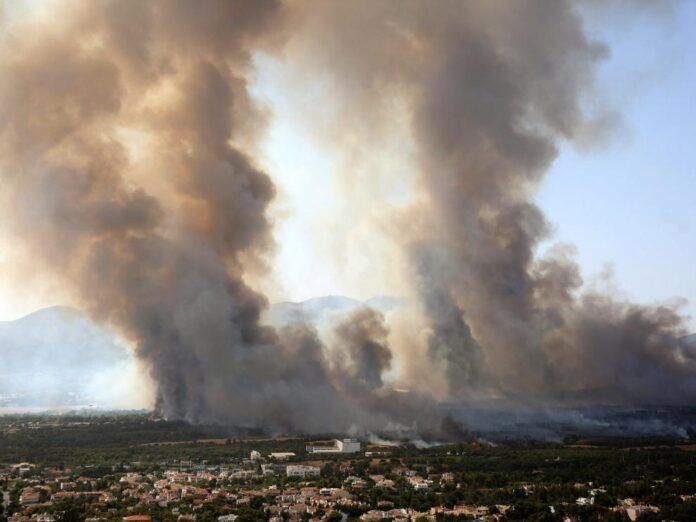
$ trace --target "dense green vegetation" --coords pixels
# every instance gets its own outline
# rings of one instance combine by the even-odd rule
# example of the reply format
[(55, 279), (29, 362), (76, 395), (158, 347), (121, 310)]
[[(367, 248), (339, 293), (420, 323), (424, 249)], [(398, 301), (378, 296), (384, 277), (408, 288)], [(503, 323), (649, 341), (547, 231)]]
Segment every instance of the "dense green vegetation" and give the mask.
[[(15, 509), (21, 492), (47, 468), (69, 469), (72, 476), (94, 478), (96, 482), (77, 486), (86, 490), (95, 487), (101, 491), (118, 480), (119, 474), (129, 470), (157, 474), (188, 461), (207, 467), (224, 466), (230, 469), (241, 465), (253, 448), (265, 455), (279, 451), (296, 453), (295, 461), (311, 461), (322, 468), (322, 476), (310, 483), (316, 487), (345, 487), (359, 504), (339, 507), (351, 520), (382, 504), (428, 512), (432, 508), (465, 505), (487, 506), (490, 513), (496, 513), (501, 505), (508, 506), (506, 520), (561, 520), (564, 515), (579, 520), (626, 520), (626, 513), (613, 509), (624, 499), (660, 507), (660, 514), (644, 513), (640, 521), (663, 520), (696, 521), (696, 503), (687, 496), (696, 494), (696, 452), (681, 439), (613, 439), (554, 442), (508, 441), (500, 445), (468, 443), (438, 445), (422, 449), (406, 443), (386, 449), (390, 454), (371, 457), (360, 455), (323, 455), (319, 461), (304, 453), (306, 438), (271, 438), (249, 435), (221, 426), (194, 426), (180, 422), (167, 422), (134, 414), (124, 415), (46, 417), (28, 416), (0, 416), (0, 468), (7, 470), (15, 463), (26, 461), (37, 466), (25, 476), (14, 475), (9, 497)], [(258, 476), (238, 481), (227, 479), (224, 486), (239, 491), (252, 489), (263, 492), (273, 485), (282, 490), (303, 485), (303, 481), (280, 474), (266, 477)], [(270, 499), (260, 496), (233, 508), (240, 520), (262, 520), (268, 517), (263, 506)], [(53, 510), (66, 520), (82, 520), (89, 507), (84, 500), (69, 499), (55, 503)], [(202, 504), (196, 514), (199, 521), (213, 520), (231, 510), (222, 499)], [(157, 520), (176, 520), (169, 507), (151, 505), (143, 508)], [(408, 480), (411, 475), (432, 479), (432, 485), (423, 491), (414, 489)], [(123, 516), (136, 500), (120, 498), (113, 519)], [(394, 483), (392, 488), (377, 488), (374, 477), (378, 475)], [(365, 485), (359, 488), (347, 484), (348, 476), (363, 478)], [(211, 490), (223, 484), (210, 479), (197, 485)], [(594, 496), (593, 505), (578, 505), (577, 498)], [(439, 514), (437, 520), (455, 520), (454, 516)], [(327, 519), (340, 516), (326, 512)]]
[(107, 415), (91, 417), (77, 416), (28, 416), (24, 415), (0, 417), (0, 465), (24, 461), (47, 466), (74, 465), (111, 466), (127, 462), (156, 462), (176, 460), (206, 461), (212, 464), (217, 464), (233, 458), (248, 456), (251, 446), (258, 450), (279, 451), (302, 451), (306, 443), (298, 438), (279, 444), (276, 440), (250, 436), (228, 427), (220, 426), (199, 426), (177, 421), (173, 422), (152, 419), (142, 414), (127, 415)]

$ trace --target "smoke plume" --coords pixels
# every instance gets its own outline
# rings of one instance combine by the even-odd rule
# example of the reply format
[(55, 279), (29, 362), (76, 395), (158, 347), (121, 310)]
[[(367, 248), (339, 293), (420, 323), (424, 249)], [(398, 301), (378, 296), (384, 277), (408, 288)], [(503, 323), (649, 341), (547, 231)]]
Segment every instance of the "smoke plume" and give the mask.
[(356, 381), (369, 388), (378, 388), (383, 385), (382, 375), (389, 367), (392, 355), (387, 343), (388, 332), (382, 315), (369, 308), (363, 308), (358, 310), (336, 328), (337, 342), (335, 348), (339, 355), (345, 357), (345, 361), (338, 362), (343, 374), (352, 376)]
[(335, 115), (335, 133), (366, 137), (350, 151), (380, 154), (375, 148), (407, 120), (416, 179), (417, 200), (405, 210), (391, 238), (402, 250), (410, 268), (403, 278), (409, 281), (425, 322), (424, 342), (430, 362), (440, 366), (439, 377), (447, 382), (449, 400), (498, 398), (508, 400), (581, 401), (635, 404), (688, 402), (696, 396), (696, 378), (693, 348), (678, 340), (685, 334), (683, 319), (673, 307), (639, 306), (605, 292), (584, 287), (570, 247), (558, 245), (541, 258), (536, 254), (541, 241), (549, 238), (551, 226), (533, 201), (534, 191), (564, 141), (586, 146), (596, 129), (615, 119), (609, 110), (591, 110), (595, 66), (609, 51), (585, 34), (577, 3), (549, 1), (438, 2), (436, 7), (424, 9), (420, 2), (359, 2), (304, 5), (294, 11), (294, 29), (288, 45), (304, 76), (328, 85), (330, 114)]
[[(137, 356), (146, 362), (157, 385), (158, 408), (166, 417), (202, 421), (222, 421), (277, 430), (345, 430), (354, 424), (371, 425), (362, 405), (343, 397), (330, 372), (320, 339), (308, 326), (277, 332), (259, 322), (267, 300), (245, 282), (245, 264), (262, 265), (272, 243), (267, 208), (274, 195), (274, 184), (239, 144), (253, 142), (253, 130), (264, 126), (262, 115), (255, 109), (246, 89), (251, 50), (280, 7), (273, 1), (213, 1), (201, 6), (184, 1), (63, 3), (61, 22), (30, 21), (13, 29), (5, 41), (0, 65), (5, 81), (0, 88), (2, 170), (11, 225), (44, 269), (60, 274), (78, 302), (96, 318), (116, 326), (134, 345)], [(386, 327), (362, 317), (353, 332), (348, 326), (342, 334), (349, 348), (354, 371), (340, 377), (342, 385), (354, 375), (365, 399), (381, 384), (380, 367), (389, 357), (383, 346), (366, 338), (372, 328), (383, 338)]]
[[(589, 396), (608, 402), (641, 403), (693, 401), (696, 397), (696, 354), (677, 340), (684, 334), (682, 318), (671, 308), (639, 306), (584, 288), (569, 248), (559, 247), (541, 259), (535, 253), (551, 227), (532, 199), (534, 190), (555, 156), (560, 140), (584, 140), (602, 114), (588, 114), (583, 103), (592, 93), (594, 68), (607, 49), (587, 37), (573, 3), (562, 1), (443, 1), (426, 6), (418, 1), (311, 2), (260, 0), (159, 1), (100, 0), (92, 2), (67, 1), (51, 5), (51, 20), (37, 16), (4, 27), (0, 47), (0, 170), (5, 221), (29, 252), (34, 267), (60, 278), (75, 300), (96, 319), (117, 327), (148, 367), (157, 387), (157, 407), (166, 417), (262, 427), (272, 431), (349, 431), (432, 427), (442, 422), (427, 384), (409, 382), (397, 371), (417, 357), (440, 372), (431, 379), (445, 379), (446, 401), (501, 397), (559, 400)], [(344, 318), (327, 342), (307, 324), (275, 329), (260, 320), (268, 299), (250, 284), (272, 264), (273, 228), (268, 211), (276, 191), (271, 175), (260, 168), (257, 143), (269, 117), (249, 93), (257, 52), (273, 54), (313, 80), (326, 80), (332, 86), (333, 126), (367, 137), (358, 143), (369, 156), (381, 154), (371, 139), (408, 120), (418, 196), (392, 238), (410, 268), (403, 278), (413, 290), (424, 351), (394, 345), (386, 318), (366, 308)]]

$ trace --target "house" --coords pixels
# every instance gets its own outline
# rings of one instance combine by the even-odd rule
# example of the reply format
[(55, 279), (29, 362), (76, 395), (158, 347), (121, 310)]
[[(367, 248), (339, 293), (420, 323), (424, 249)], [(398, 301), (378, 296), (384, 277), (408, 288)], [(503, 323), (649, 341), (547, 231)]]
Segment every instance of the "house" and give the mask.
[(22, 475), (30, 473), (35, 466), (36, 465), (26, 462), (22, 462), (12, 466), (12, 469)]
[(31, 488), (27, 488), (21, 493), (19, 501), (22, 506), (26, 506), (40, 503), (40, 493), (36, 491)]
[(425, 490), (429, 488), (432, 483), (430, 480), (426, 480), (419, 476), (412, 476), (414, 477), (409, 477), (408, 481), (412, 487), (416, 490)]
[(632, 522), (637, 520), (642, 514), (650, 512), (655, 513), (659, 512), (659, 508), (655, 506), (647, 505), (636, 504), (625, 508), (627, 515)]

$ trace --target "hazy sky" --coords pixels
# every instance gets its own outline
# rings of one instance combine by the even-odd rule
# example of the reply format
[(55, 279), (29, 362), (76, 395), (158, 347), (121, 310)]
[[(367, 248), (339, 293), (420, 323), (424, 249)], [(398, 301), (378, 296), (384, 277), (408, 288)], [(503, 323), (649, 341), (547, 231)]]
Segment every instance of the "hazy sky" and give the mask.
[[(620, 11), (586, 14), (590, 32), (607, 43), (612, 53), (599, 68), (598, 97), (622, 116), (610, 140), (600, 147), (580, 150), (565, 146), (542, 185), (537, 200), (555, 227), (555, 239), (576, 245), (586, 280), (611, 265), (618, 288), (641, 303), (683, 297), (692, 302), (685, 307), (696, 327), (696, 183), (696, 162), (692, 153), (696, 147), (696, 109), (694, 99), (696, 89), (696, 1), (679, 3), (672, 14), (647, 11), (626, 21)], [(293, 124), (293, 111), (284, 105), (283, 93), (272, 83), (277, 74), (272, 63), (262, 61), (255, 91), (277, 116), (270, 125), (266, 146), (267, 168), (278, 181), (282, 196), (274, 209), (281, 283), (271, 294), (272, 298), (298, 300), (334, 292), (368, 298), (369, 289), (356, 290), (347, 270), (358, 275), (371, 269), (370, 256), (342, 265), (340, 255), (327, 261), (316, 243), (316, 219), (340, 203), (340, 189), (335, 178), (336, 160), (308, 140), (307, 129)], [(30, 273), (17, 286), (17, 273), (8, 269), (15, 244), (0, 240), (0, 319), (11, 319), (39, 307), (55, 304), (58, 299), (44, 280), (32, 287)], [(304, 194), (301, 200), (294, 198), (295, 192)], [(398, 186), (391, 197), (398, 197)]]
[[(541, 185), (537, 200), (556, 229), (551, 242), (562, 241), (576, 245), (586, 282), (611, 268), (617, 288), (638, 302), (664, 301), (679, 297), (692, 301), (683, 310), (696, 318), (696, 161), (690, 152), (696, 147), (694, 94), (696, 90), (696, 2), (676, 3), (674, 11), (649, 9), (626, 18), (626, 12), (619, 9), (585, 13), (589, 33), (607, 44), (611, 53), (600, 65), (597, 89), (598, 102), (617, 112), (620, 119), (599, 146), (580, 149), (566, 145)], [(326, 264), (321, 246), (312, 238), (318, 215), (329, 214), (345, 195), (332, 173), (340, 165), (312, 141), (312, 130), (296, 124), (297, 110), (287, 106), (287, 96), (274, 80), (284, 75), (262, 61), (259, 86), (260, 96), (278, 116), (275, 124), (271, 126), (268, 141), (269, 166), (291, 203), (280, 204), (279, 257), (287, 298), (298, 300), (331, 293), (365, 294), (369, 289), (357, 289), (353, 278), (364, 269), (369, 272), (369, 261), (354, 260), (343, 266)]]

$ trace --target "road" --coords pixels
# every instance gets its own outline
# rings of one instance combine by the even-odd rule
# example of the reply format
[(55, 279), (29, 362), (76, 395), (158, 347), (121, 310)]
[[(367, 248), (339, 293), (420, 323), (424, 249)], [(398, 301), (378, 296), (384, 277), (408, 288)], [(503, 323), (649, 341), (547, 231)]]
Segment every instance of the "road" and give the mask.
[(10, 492), (5, 490), (2, 490), (1, 492), (3, 496), (3, 501), (2, 512), (3, 514), (7, 514), (7, 510), (9, 506), (10, 498)]

